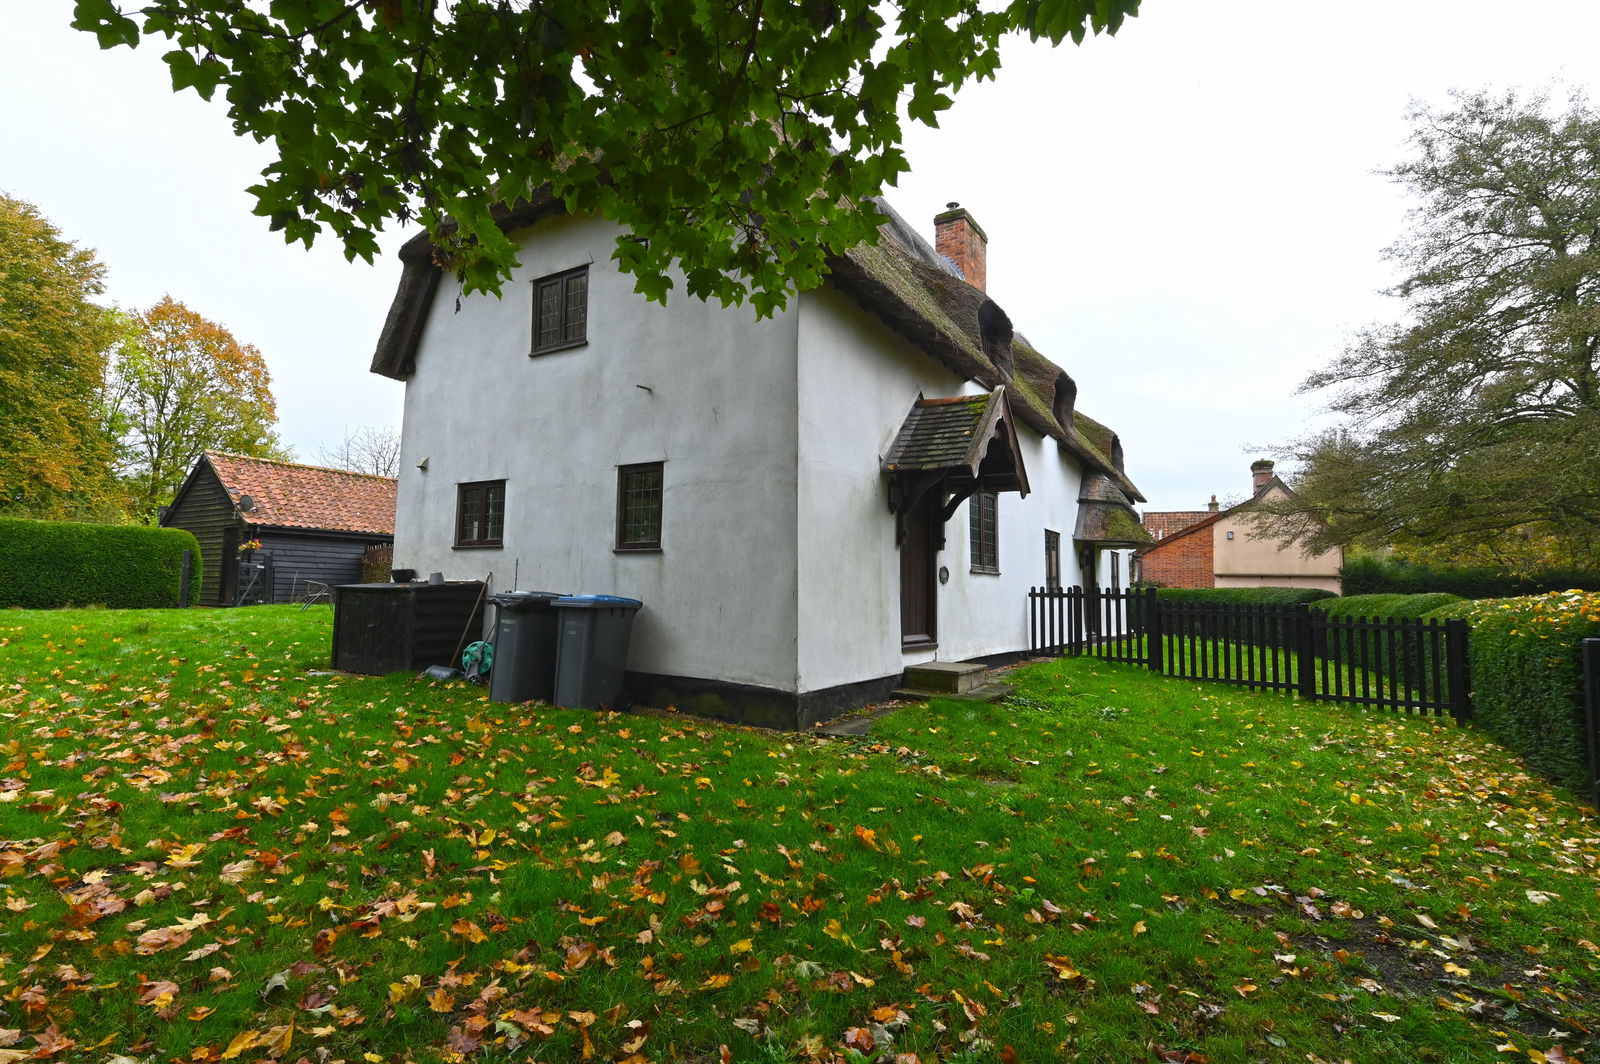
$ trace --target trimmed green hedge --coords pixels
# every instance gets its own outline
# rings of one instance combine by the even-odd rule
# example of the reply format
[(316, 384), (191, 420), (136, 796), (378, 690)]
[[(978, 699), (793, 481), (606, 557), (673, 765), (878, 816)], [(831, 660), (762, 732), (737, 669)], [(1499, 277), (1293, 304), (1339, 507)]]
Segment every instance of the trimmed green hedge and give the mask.
[(0, 607), (47, 608), (96, 605), (118, 608), (177, 607), (184, 550), (193, 552), (193, 575), (190, 586), (190, 604), (198, 601), (201, 569), (199, 544), (191, 533), (183, 530), (127, 525), (106, 525), (9, 519), (0, 519)]
[[(1330, 655), (1346, 660), (1364, 661), (1374, 675), (1414, 687), (1421, 686), (1424, 677), (1432, 675), (1433, 663), (1426, 636), (1412, 637), (1374, 633), (1367, 635), (1364, 646), (1355, 645), (1355, 632), (1332, 628), (1328, 633)], [(1444, 593), (1414, 595), (1380, 594), (1346, 596), (1317, 602), (1309, 607), (1332, 619), (1419, 620), (1439, 609), (1463, 601), (1457, 596)]]
[(1600, 593), (1569, 591), (1517, 598), (1464, 602), (1446, 606), (1427, 615), (1433, 619), (1464, 618), (1472, 625), (1470, 660), (1475, 722), (1542, 773), (1580, 790), (1587, 782), (1581, 640), (1600, 637)]
[[(1287, 606), (1306, 604), (1333, 596), (1332, 592), (1320, 589), (1277, 587), (1191, 588), (1163, 588), (1156, 591), (1158, 601), (1175, 604), (1235, 606), (1252, 605)], [(1192, 615), (1172, 614), (1163, 622), (1168, 634), (1212, 638), (1218, 633), (1220, 623), (1232, 638), (1262, 646), (1282, 646), (1286, 644), (1287, 632), (1283, 623), (1266, 621), (1261, 619), (1232, 621)], [(1136, 624), (1143, 623), (1139, 613), (1139, 602), (1130, 613), (1130, 620)]]
[(1445, 593), (1408, 594), (1387, 593), (1379, 594), (1349, 595), (1315, 603), (1312, 608), (1330, 617), (1347, 618), (1410, 619), (1420, 618), (1445, 606), (1462, 601), (1461, 596)]
[(1571, 570), (1551, 570), (1523, 577), (1511, 576), (1499, 570), (1478, 568), (1433, 567), (1392, 559), (1367, 558), (1351, 559), (1341, 570), (1344, 592), (1348, 596), (1388, 593), (1409, 594), (1444, 592), (1470, 599), (1495, 598), (1539, 594), (1554, 590), (1580, 589), (1600, 591), (1600, 573)]
[(1203, 602), (1287, 605), (1312, 602), (1334, 597), (1334, 592), (1321, 589), (1278, 587), (1188, 588), (1162, 588), (1157, 589), (1158, 600), (1181, 602)]

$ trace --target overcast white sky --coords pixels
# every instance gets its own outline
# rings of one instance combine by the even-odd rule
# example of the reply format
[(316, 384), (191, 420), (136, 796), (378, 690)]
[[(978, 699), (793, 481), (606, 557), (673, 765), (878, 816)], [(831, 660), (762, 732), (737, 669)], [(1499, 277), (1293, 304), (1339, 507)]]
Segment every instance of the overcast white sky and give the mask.
[[(966, 205), (989, 234), (988, 289), (1021, 331), (1078, 379), (1081, 408), (1120, 431), (1130, 474), (1156, 509), (1198, 509), (1210, 495), (1243, 496), (1250, 460), (1313, 424), (1320, 401), (1295, 395), (1297, 383), (1359, 326), (1397, 312), (1378, 292), (1392, 279), (1380, 252), (1402, 232), (1407, 200), (1377, 172), (1404, 155), (1408, 101), (1442, 102), (1451, 88), (1565, 85), (1595, 89), (1600, 4), (1592, 0), (1370, 0), (1342, 3), (1149, 1), (1117, 37), (1055, 50), (1015, 41), (997, 81), (969, 88), (935, 131), (917, 132), (909, 146), (913, 170), (890, 200), (924, 229), (948, 200)], [(332, 242), (309, 251), (287, 246), (251, 213), (246, 189), (270, 158), (262, 147), (234, 138), (221, 107), (171, 92), (157, 46), (100, 52), (91, 36), (70, 30), (71, 0), (8, 0), (0, 13), (0, 189), (34, 203), (72, 240), (95, 249), (109, 268), (108, 300), (139, 308), (168, 293), (261, 349), (273, 374), (283, 438), (306, 461), (359, 425), (399, 425), (403, 386), (366, 371), (399, 271), (394, 232), (376, 265), (347, 264)]]

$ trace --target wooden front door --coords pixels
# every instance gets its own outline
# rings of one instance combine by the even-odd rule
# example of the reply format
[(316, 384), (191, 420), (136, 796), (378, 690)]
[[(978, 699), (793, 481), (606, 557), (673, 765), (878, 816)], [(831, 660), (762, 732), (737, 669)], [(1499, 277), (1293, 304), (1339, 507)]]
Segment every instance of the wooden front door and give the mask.
[(907, 647), (935, 644), (937, 635), (936, 612), (937, 558), (941, 524), (942, 492), (929, 491), (918, 506), (905, 516), (905, 533), (901, 546), (901, 612), (902, 644)]

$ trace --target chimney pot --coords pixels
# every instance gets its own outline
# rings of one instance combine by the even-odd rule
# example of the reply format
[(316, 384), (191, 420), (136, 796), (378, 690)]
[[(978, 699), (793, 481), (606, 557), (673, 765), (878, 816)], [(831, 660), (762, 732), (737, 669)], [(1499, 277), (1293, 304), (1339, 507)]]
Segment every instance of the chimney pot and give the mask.
[(1252, 495), (1260, 494), (1271, 482), (1274, 478), (1274, 462), (1267, 460), (1259, 460), (1251, 463), (1252, 487)]
[(948, 204), (948, 210), (935, 216), (935, 250), (953, 261), (966, 281), (981, 291), (986, 289), (986, 257), (987, 237), (966, 208), (953, 201)]

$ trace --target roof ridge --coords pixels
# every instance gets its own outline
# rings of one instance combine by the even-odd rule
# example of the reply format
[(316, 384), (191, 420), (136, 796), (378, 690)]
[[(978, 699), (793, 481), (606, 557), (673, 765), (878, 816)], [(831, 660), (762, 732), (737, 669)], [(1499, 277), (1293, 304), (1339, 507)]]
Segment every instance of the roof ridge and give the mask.
[(202, 452), (208, 457), (214, 456), (237, 461), (244, 461), (325, 472), (394, 482), (398, 477), (286, 460), (244, 455), (211, 449)]

